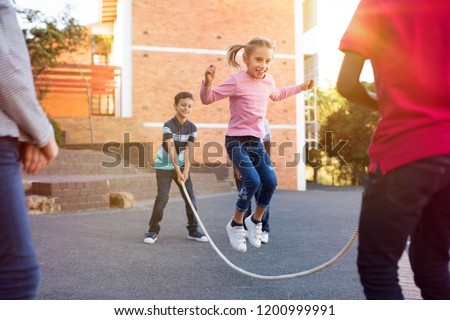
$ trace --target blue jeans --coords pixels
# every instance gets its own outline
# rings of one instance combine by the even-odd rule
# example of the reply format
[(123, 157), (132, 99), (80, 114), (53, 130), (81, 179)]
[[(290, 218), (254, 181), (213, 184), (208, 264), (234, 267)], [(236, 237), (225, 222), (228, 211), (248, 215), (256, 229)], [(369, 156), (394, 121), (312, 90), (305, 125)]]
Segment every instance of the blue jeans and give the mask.
[(410, 237), (409, 255), (416, 285), (421, 289), (423, 299), (450, 299), (449, 251), (450, 245), (450, 154), (421, 160), (401, 167), (384, 174), (378, 171), (370, 174), (366, 182), (361, 211), (359, 243), (357, 263), (362, 285), (367, 298), (380, 300), (389, 299), (404, 299), (398, 281), (398, 262)]
[(0, 300), (11, 299), (31, 299), (36, 298), (40, 281), (40, 271), (35, 252), (32, 238), (23, 186), (20, 171), (20, 144), (16, 139), (0, 137), (0, 249)]
[[(269, 219), (270, 212), (269, 207), (266, 207), (266, 209), (261, 221), (262, 223), (262, 229), (263, 233), (264, 231), (268, 233), (270, 232)], [(236, 179), (236, 185), (239, 193), (243, 186), (243, 181), (241, 180)], [(244, 215), (244, 219), (251, 215), (252, 211), (251, 202), (249, 206)], [(261, 185), (260, 185), (254, 196), (256, 201), (257, 197), (258, 198)], [(245, 224), (244, 223), (244, 228), (246, 228)]]
[[(160, 223), (163, 217), (163, 212), (169, 198), (169, 194), (172, 181), (176, 182), (179, 188), (181, 194), (184, 200), (188, 224), (187, 229), (191, 232), (195, 232), (198, 227), (198, 223), (185, 195), (181, 185), (178, 185), (177, 176), (175, 170), (164, 170), (156, 169), (157, 189), (157, 194), (153, 208), (152, 214), (149, 223), (149, 232), (159, 233), (160, 229)], [(184, 183), (189, 196), (196, 210), (197, 208), (195, 195), (191, 178), (190, 178)], [(181, 168), (182, 172), (183, 168)]]
[(236, 208), (238, 211), (245, 212), (249, 207), (252, 199), (259, 187), (261, 189), (256, 200), (257, 205), (264, 208), (268, 207), (277, 185), (277, 179), (269, 157), (264, 147), (259, 138), (253, 137), (236, 137), (226, 136), (225, 143), (227, 152), (232, 162), (238, 169), (241, 174), (243, 181), (243, 186), (239, 192)]

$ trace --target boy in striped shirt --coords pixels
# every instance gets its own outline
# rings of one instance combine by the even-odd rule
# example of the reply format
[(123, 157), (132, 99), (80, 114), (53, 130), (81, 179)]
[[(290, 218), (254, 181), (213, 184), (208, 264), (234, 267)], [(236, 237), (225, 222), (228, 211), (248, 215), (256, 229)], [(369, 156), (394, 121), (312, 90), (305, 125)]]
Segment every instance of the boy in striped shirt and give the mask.
[(198, 230), (198, 223), (185, 195), (182, 188), (182, 183), (184, 182), (186, 189), (193, 204), (196, 209), (196, 201), (192, 181), (190, 177), (190, 158), (197, 133), (197, 127), (187, 119), (195, 102), (192, 94), (188, 92), (179, 92), (174, 99), (174, 106), (176, 114), (173, 118), (164, 123), (163, 130), (163, 139), (162, 144), (157, 153), (155, 162), (157, 185), (157, 196), (155, 201), (151, 218), (149, 222), (149, 230), (144, 236), (144, 243), (153, 244), (157, 239), (160, 229), (159, 224), (163, 217), (163, 212), (169, 198), (170, 187), (173, 179), (179, 187), (182, 196), (185, 202), (186, 212), (188, 223), (187, 228), (189, 233), (187, 238), (201, 242), (208, 242), (207, 238), (202, 232)]

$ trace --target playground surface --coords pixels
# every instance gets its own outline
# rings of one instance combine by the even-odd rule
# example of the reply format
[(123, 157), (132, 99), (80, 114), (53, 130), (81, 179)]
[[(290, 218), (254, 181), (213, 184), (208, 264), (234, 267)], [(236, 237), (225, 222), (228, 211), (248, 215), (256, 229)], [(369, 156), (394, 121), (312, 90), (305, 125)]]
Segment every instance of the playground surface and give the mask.
[[(187, 239), (185, 205), (180, 197), (172, 197), (167, 205), (158, 240), (153, 244), (143, 244), (143, 236), (146, 231), (154, 200), (140, 201), (135, 209), (115, 209), (31, 216), (31, 222), (35, 244), (42, 271), (42, 282), (39, 299), (58, 300), (240, 300), (354, 300), (364, 299), (356, 267), (356, 243), (343, 258), (329, 268), (305, 277), (286, 280), (260, 280), (242, 274), (229, 267), (216, 253), (209, 243), (200, 243)], [(251, 272), (264, 275), (275, 275), (295, 273), (313, 268), (333, 258), (349, 240), (357, 225), (362, 188), (320, 188), (301, 192), (280, 190), (275, 193), (271, 206), (269, 243), (256, 250), (248, 244), (247, 253), (238, 253), (229, 244), (225, 229), (227, 222), (231, 219), (236, 197), (235, 193), (221, 193), (197, 197), (198, 212), (212, 240), (228, 259), (237, 266)], [(414, 286), (407, 262), (403, 259), (400, 276), (406, 299), (419, 299), (418, 289)]]

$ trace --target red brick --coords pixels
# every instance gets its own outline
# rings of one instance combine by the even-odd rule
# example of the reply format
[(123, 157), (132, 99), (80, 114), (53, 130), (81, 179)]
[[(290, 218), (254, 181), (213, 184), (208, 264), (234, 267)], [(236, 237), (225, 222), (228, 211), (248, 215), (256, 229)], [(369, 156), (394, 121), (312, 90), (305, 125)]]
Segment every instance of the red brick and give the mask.
[(100, 188), (95, 190), (95, 194), (100, 195), (109, 194), (110, 189), (108, 188)]
[(63, 195), (63, 197), (78, 196), (80, 195), (80, 190), (78, 189), (64, 189), (63, 191), (62, 189)]
[(86, 196), (91, 194), (95, 194), (95, 189), (89, 189), (85, 188), (87, 189), (81, 189), (80, 192), (80, 196)]
[(78, 209), (78, 205), (76, 204), (61, 204), (61, 211), (77, 211)]
[(97, 195), (89, 195), (87, 196), (87, 200), (90, 204), (92, 202), (96, 202), (107, 201), (104, 199), (106, 199), (105, 195), (95, 194)]
[(93, 209), (95, 208), (91, 205), (93, 204), (87, 203), (79, 203), (78, 206), (78, 210), (83, 210), (81, 211), (92, 209)]

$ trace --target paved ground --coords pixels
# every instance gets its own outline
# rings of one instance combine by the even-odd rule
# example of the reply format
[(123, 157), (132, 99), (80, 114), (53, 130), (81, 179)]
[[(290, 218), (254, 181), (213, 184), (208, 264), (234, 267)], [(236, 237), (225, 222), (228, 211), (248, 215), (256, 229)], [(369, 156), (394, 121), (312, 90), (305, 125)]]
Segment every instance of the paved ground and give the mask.
[[(180, 299), (196, 300), (257, 299), (265, 300), (316, 299), (364, 299), (355, 266), (356, 245), (338, 263), (323, 271), (306, 277), (287, 280), (258, 280), (238, 273), (223, 262), (208, 243), (198, 243), (187, 239), (186, 222), (183, 200), (174, 198), (167, 205), (161, 231), (157, 242), (152, 245), (144, 244), (142, 240), (146, 230), (153, 202), (140, 202), (137, 209), (96, 211), (31, 217), (31, 221), (43, 276), (40, 299), (159, 299), (163, 300)], [(211, 237), (218, 247), (233, 263), (246, 270), (265, 275), (287, 274), (306, 270), (328, 261), (347, 243), (356, 226), (361, 194), (361, 190), (357, 188), (339, 190), (331, 189), (326, 191), (312, 190), (305, 192), (277, 191), (272, 201), (270, 242), (259, 249), (250, 248), (245, 254), (236, 252), (229, 244), (224, 227), (231, 217), (235, 200), (235, 194), (221, 194), (198, 197), (199, 214)], [(418, 298), (416, 287), (408, 282), (408, 298)], [(401, 277), (409, 281), (408, 269)]]

